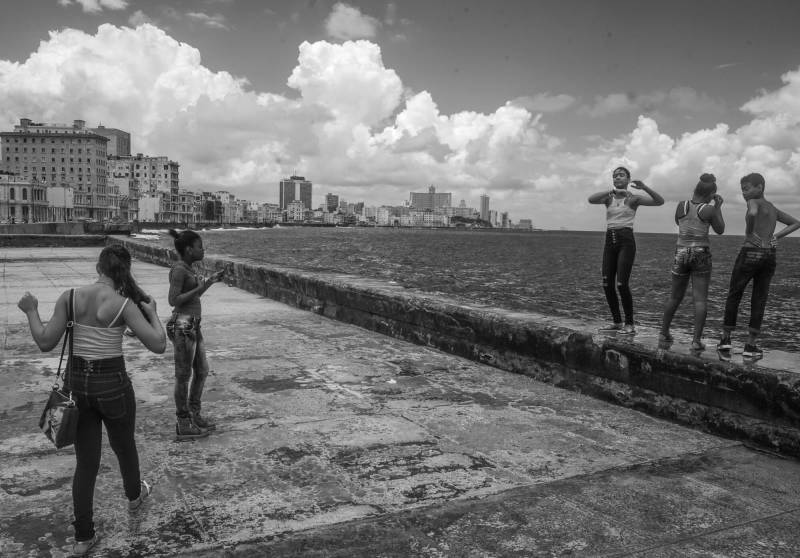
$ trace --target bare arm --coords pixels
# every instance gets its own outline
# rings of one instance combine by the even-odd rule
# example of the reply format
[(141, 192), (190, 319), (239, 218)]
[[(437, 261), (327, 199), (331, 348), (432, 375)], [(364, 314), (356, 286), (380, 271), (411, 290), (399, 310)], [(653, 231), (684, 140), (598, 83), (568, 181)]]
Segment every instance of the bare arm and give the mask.
[(56, 302), (53, 315), (48, 322), (42, 324), (38, 309), (38, 299), (27, 291), (23, 296), (17, 306), (26, 314), (33, 339), (41, 351), (48, 352), (56, 346), (66, 330), (68, 307), (69, 291), (65, 291)]
[(608, 191), (598, 192), (591, 195), (588, 199), (588, 203), (593, 204), (607, 204), (612, 195), (611, 190), (606, 190)]
[(684, 208), (684, 204), (683, 202), (679, 202), (676, 207), (675, 216), (675, 222), (677, 226), (679, 224), (679, 220), (685, 216)]
[[(168, 302), (172, 307), (182, 306), (201, 296), (215, 283), (221, 281), (225, 271), (218, 271), (206, 280), (202, 282), (198, 282), (197, 286), (190, 290), (182, 293), (180, 292), (181, 284), (176, 280), (171, 280), (168, 298)], [(180, 278), (181, 283), (184, 279)]]
[(663, 197), (639, 180), (634, 180), (630, 182), (632, 188), (640, 189), (647, 193), (650, 199), (642, 197), (637, 197), (637, 205), (644, 206), (659, 206), (663, 205), (665, 201)]
[(141, 306), (146, 314), (146, 318), (133, 303), (127, 303), (123, 311), (123, 317), (127, 326), (135, 333), (137, 338), (151, 351), (155, 353), (160, 354), (164, 352), (166, 348), (166, 335), (157, 313), (155, 300), (151, 296), (149, 302), (142, 302)]
[(774, 239), (777, 240), (792, 233), (800, 228), (800, 220), (782, 211), (777, 210), (777, 221), (787, 226), (781, 230), (774, 234)]
[(704, 209), (704, 213), (710, 213), (710, 221), (712, 229), (719, 235), (723, 234), (725, 229), (725, 224), (721, 209), (722, 205), (724, 201), (721, 195), (715, 194), (713, 198), (715, 205), (707, 205)]

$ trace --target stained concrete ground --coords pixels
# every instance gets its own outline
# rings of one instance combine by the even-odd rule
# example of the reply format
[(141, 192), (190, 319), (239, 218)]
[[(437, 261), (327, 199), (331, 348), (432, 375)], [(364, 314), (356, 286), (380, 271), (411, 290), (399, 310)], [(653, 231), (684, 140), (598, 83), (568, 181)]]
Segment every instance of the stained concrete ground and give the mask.
[[(129, 517), (115, 458), (106, 443), (95, 495), (95, 517), (101, 538), (95, 556), (345, 556), (349, 557), (550, 556), (800, 556), (800, 463), (510, 373), (333, 321), (221, 284), (204, 295), (204, 328), (212, 371), (207, 384), (204, 410), (218, 421), (218, 430), (206, 440), (175, 443), (172, 356), (150, 354), (135, 339), (125, 338), (126, 357), (137, 395), (137, 438), (144, 477), (154, 484), (154, 494), (140, 515)], [(71, 286), (92, 281), (98, 248), (0, 248), (2, 353), (0, 371), (0, 556), (65, 556), (70, 548), (72, 449), (54, 450), (35, 426), (59, 359), (56, 351), (42, 355), (35, 346), (16, 302), (26, 289), (36, 294), (46, 320), (59, 293)], [(136, 262), (133, 269), (141, 285), (156, 297), (162, 317), (168, 317), (166, 268)]]

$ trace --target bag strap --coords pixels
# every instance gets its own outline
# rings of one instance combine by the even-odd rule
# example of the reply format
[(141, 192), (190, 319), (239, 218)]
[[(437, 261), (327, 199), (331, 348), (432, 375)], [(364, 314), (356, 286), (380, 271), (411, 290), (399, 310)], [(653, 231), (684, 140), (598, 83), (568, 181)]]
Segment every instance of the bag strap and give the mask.
[(69, 349), (67, 365), (67, 370), (71, 369), (71, 357), (73, 350), (73, 340), (72, 331), (74, 323), (74, 289), (71, 289), (68, 304), (68, 313), (64, 339), (60, 358), (56, 376), (55, 387), (58, 388), (58, 382), (61, 376), (61, 368), (67, 344), (69, 343)]

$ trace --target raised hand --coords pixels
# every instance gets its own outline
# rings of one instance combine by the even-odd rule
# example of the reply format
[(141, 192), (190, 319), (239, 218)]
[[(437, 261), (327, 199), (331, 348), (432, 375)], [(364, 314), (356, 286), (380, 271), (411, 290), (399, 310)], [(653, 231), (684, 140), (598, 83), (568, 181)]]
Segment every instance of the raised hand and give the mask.
[(26, 291), (19, 301), (18, 304), (18, 308), (27, 314), (29, 312), (38, 310), (38, 299), (33, 295), (29, 292)]

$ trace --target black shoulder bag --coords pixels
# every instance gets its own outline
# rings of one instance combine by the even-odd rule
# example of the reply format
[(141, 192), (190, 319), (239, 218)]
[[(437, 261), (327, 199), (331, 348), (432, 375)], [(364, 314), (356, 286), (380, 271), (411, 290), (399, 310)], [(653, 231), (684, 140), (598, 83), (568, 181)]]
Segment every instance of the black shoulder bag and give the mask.
[(74, 444), (76, 437), (79, 412), (75, 402), (72, 398), (71, 391), (67, 392), (63, 387), (65, 383), (62, 378), (62, 387), (58, 387), (61, 376), (61, 368), (67, 343), (69, 343), (69, 351), (66, 369), (70, 367), (73, 343), (74, 307), (73, 308), (74, 289), (70, 289), (67, 322), (62, 350), (54, 385), (50, 393), (43, 412), (39, 421), (39, 426), (47, 438), (59, 449)]

